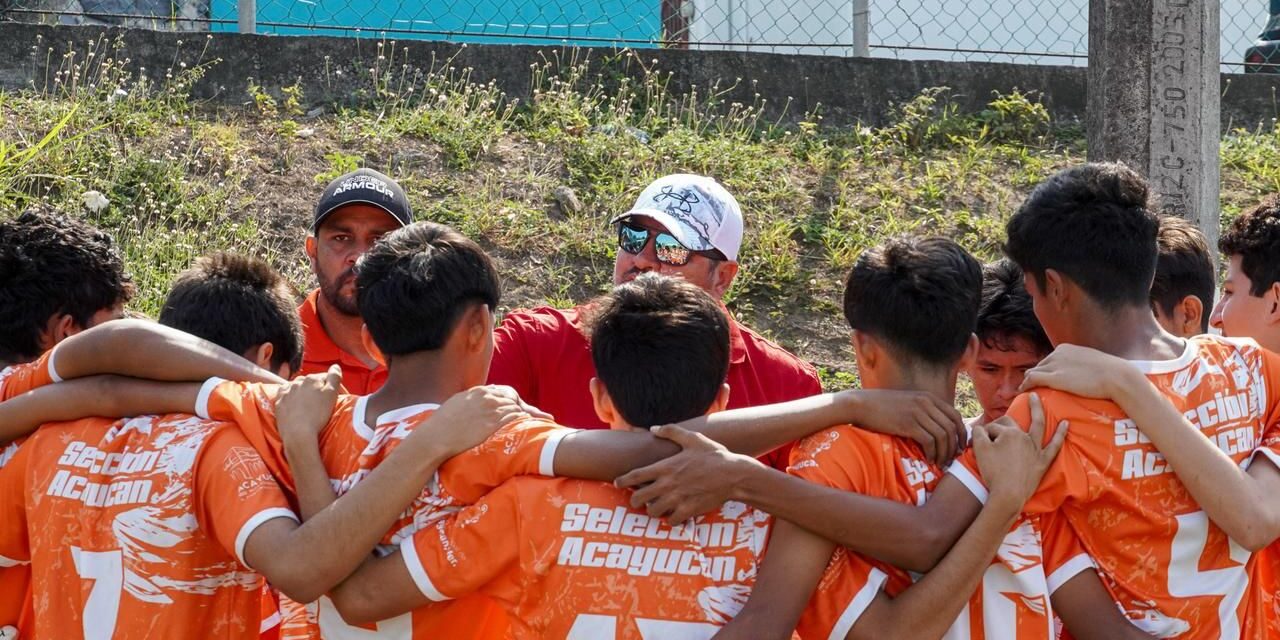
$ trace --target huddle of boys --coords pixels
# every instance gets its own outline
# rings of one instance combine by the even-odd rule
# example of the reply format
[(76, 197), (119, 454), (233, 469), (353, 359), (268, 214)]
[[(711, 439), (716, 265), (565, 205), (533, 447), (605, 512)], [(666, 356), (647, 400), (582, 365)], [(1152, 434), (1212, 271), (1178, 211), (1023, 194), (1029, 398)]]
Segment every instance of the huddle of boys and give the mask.
[[(1273, 348), (1280, 348), (1280, 201), (1270, 200), (1234, 221), (1219, 246), (1230, 261), (1220, 303), (1213, 307), (1213, 269), (1202, 237), (1183, 222), (1152, 215), (1145, 182), (1123, 165), (1091, 164), (1062, 171), (1042, 183), (1008, 222), (1007, 259), (986, 267), (942, 237), (896, 237), (864, 252), (848, 276), (843, 300), (863, 389), (734, 408), (735, 369), (767, 352), (717, 301), (736, 273), (742, 212), (714, 180), (680, 175), (643, 193), (635, 208), (618, 218), (619, 256), (613, 292), (570, 313), (526, 312), (497, 340), (527, 360), (515, 383), (538, 391), (491, 386), (500, 277), (482, 248), (447, 226), (409, 222), (360, 192), (389, 179), (372, 172), (334, 190), (398, 220), (312, 298), (347, 296), (361, 320), (361, 348), (384, 378), (367, 396), (345, 393), (343, 363), (286, 384), (303, 362), (303, 329), (284, 280), (258, 259), (209, 255), (178, 277), (157, 323), (116, 319), (133, 289), (107, 236), (60, 216), (32, 212), (0, 225), (0, 353), (8, 362), (0, 386), (0, 519), (0, 623), (22, 638), (250, 637), (302, 632), (329, 638), (971, 638), (1279, 638), (1274, 599), (1280, 451)], [(519, 399), (585, 396), (603, 430), (571, 429)], [(271, 590), (312, 607), (317, 625), (280, 630)], [(971, 377), (985, 413), (965, 423), (951, 406), (960, 372)], [(317, 211), (316, 242), (342, 239), (319, 231), (336, 208)], [(786, 464), (760, 457), (799, 440)], [(1227, 337), (1200, 335), (1210, 322)]]

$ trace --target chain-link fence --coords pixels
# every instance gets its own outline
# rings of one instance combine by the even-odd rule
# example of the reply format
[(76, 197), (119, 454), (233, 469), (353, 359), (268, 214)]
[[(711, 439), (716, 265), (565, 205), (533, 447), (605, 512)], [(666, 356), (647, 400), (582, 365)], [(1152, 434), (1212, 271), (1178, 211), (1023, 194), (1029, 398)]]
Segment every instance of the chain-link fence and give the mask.
[[(234, 31), (249, 5), (256, 33), (295, 35), (315, 34), (494, 43), (744, 50), (806, 54), (1084, 65), (1087, 61), (1088, 0), (523, 0), (516, 2), (505, 0), (0, 0), (1, 19), (72, 24), (104, 24), (160, 29)], [(1221, 0), (1222, 58), (1225, 71), (1242, 71), (1250, 54), (1249, 71), (1264, 69), (1272, 50), (1250, 51), (1260, 34), (1280, 39), (1280, 19), (1272, 25), (1271, 14), (1280, 12), (1280, 0)]]

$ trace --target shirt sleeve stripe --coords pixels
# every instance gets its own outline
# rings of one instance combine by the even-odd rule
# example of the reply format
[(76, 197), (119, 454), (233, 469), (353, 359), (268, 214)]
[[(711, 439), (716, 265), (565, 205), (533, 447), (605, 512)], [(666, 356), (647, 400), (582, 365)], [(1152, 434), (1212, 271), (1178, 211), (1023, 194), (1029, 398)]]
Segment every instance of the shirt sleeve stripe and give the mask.
[(226, 380), (216, 377), (210, 377), (201, 387), (198, 394), (195, 405), (195, 411), (196, 415), (204, 419), (210, 419), (209, 412), (209, 403), (211, 395), (218, 385)]
[(881, 589), (887, 579), (887, 574), (878, 569), (873, 568), (868, 576), (867, 582), (854, 597), (836, 622), (827, 640), (842, 640), (848, 636), (850, 630), (870, 605), (876, 595)]
[(22, 565), (29, 564), (29, 563), (8, 558), (4, 556), (0, 556), (0, 568), (8, 568)]
[(59, 345), (55, 345), (50, 352), (47, 365), (48, 370), (47, 372), (51, 380), (55, 383), (59, 383), (64, 381), (62, 377), (57, 372), (55, 363)]
[(547, 438), (542, 448), (539, 463), (539, 474), (548, 477), (556, 477), (554, 466), (555, 456), (558, 447), (563, 438), (574, 430), (567, 428), (561, 428), (553, 431)]
[(436, 588), (419, 559), (414, 543), (414, 538), (411, 536), (403, 541), (400, 545), (402, 558), (410, 575), (422, 594), (430, 600), (436, 602), (441, 602), (453, 599), (444, 595)]
[(288, 518), (298, 523), (298, 518), (291, 510), (281, 507), (272, 507), (259, 512), (246, 521), (237, 535), (235, 543), (235, 554), (237, 559), (246, 567), (253, 569), (246, 561), (244, 557), (244, 547), (254, 530), (268, 521), (278, 518)]
[(1050, 595), (1071, 579), (1083, 571), (1096, 568), (1096, 564), (1086, 552), (1073, 557), (1050, 574), (1047, 578), (1047, 584)]
[(988, 500), (989, 494), (987, 489), (980, 479), (975, 476), (968, 468), (959, 462), (953, 462), (948, 469), (948, 472), (959, 480), (984, 506)]

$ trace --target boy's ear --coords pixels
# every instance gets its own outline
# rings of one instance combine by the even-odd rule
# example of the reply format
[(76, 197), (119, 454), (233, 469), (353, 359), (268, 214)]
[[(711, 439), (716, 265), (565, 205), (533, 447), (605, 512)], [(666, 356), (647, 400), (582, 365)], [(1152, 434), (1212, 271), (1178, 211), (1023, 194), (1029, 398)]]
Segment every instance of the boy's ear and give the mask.
[(616, 421), (618, 417), (616, 409), (608, 392), (603, 383), (596, 377), (592, 377), (589, 382), (589, 389), (592, 397), (593, 405), (597, 418), (607, 425), (613, 425)]
[(271, 360), (274, 353), (274, 345), (269, 342), (265, 342), (255, 347), (251, 347), (250, 352), (252, 357), (247, 358), (258, 366), (264, 369), (271, 370)]
[[(1189, 295), (1184, 297), (1175, 310), (1175, 322), (1179, 322), (1182, 329), (1182, 335), (1198, 335), (1205, 331), (1206, 310), (1203, 303), (1198, 296)], [(1178, 315), (1182, 316), (1179, 320)]]
[(966, 371), (971, 370), (975, 363), (980, 344), (977, 335), (971, 333), (968, 340), (966, 347), (957, 365), (957, 371)]
[(494, 327), (492, 312), (486, 304), (476, 304), (467, 312), (468, 326), (468, 346), (472, 352), (478, 352), (485, 349), (487, 340), (491, 338)]
[(875, 369), (880, 359), (880, 347), (877, 341), (870, 335), (854, 329), (852, 336), (852, 344), (854, 351), (856, 364), (860, 369), (864, 368), (870, 370)]
[(1280, 324), (1280, 281), (1277, 281), (1265, 292), (1263, 297), (1268, 303), (1267, 319), (1270, 324)]
[(362, 344), (368, 354), (381, 366), (387, 366), (387, 360), (385, 356), (378, 347), (372, 337), (368, 330), (367, 325), (361, 324), (361, 336)]
[(53, 315), (49, 318), (39, 336), (39, 346), (42, 351), (46, 351), (67, 338), (80, 332), (82, 328), (74, 320), (70, 314), (61, 313)]
[(709, 414), (726, 410), (730, 398), (731, 388), (727, 383), (723, 383), (720, 387), (715, 398), (712, 403), (707, 412)]
[(1046, 269), (1044, 272), (1044, 290), (1042, 294), (1056, 308), (1062, 308), (1071, 297), (1069, 292), (1068, 281), (1061, 273), (1053, 269)]

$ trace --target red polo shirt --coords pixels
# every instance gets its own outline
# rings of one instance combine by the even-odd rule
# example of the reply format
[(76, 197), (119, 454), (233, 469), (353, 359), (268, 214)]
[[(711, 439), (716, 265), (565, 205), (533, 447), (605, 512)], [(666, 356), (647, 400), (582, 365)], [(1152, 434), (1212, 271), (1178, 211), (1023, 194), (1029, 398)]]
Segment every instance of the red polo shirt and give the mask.
[(370, 368), (358, 358), (342, 350), (328, 335), (319, 318), (316, 307), (319, 289), (309, 294), (298, 310), (304, 334), (304, 349), (302, 365), (296, 375), (300, 376), (315, 373), (324, 373), (335, 363), (340, 365), (343, 373), (343, 385), (351, 395), (369, 395), (382, 386), (388, 374), (385, 367)]
[[(490, 384), (501, 384), (513, 386), (526, 401), (552, 414), (560, 424), (587, 429), (609, 428), (596, 417), (588, 383), (595, 374), (590, 348), (579, 319), (582, 307), (566, 310), (543, 307), (532, 310), (517, 310), (509, 314), (495, 331), (495, 347), (489, 378)], [(730, 315), (730, 365), (727, 379), (730, 389), (728, 409), (777, 403), (810, 396), (822, 392), (814, 367), (740, 324)], [(762, 461), (777, 469), (786, 470), (790, 446), (761, 457)]]

